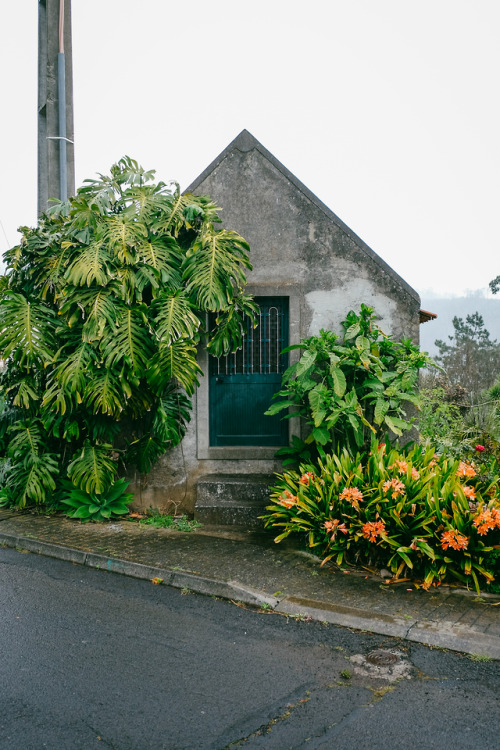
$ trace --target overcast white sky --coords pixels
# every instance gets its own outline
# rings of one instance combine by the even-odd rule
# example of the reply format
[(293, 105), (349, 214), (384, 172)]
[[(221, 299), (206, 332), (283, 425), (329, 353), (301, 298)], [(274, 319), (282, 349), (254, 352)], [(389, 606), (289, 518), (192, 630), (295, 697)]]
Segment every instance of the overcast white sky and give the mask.
[[(499, 73), (500, 69), (500, 0), (224, 0), (177, 2), (154, 0), (73, 0), (73, 49), (77, 185), (128, 153), (164, 180), (176, 179), (185, 188), (245, 127), (421, 294), (430, 288), (449, 295), (484, 287), (499, 273), (500, 123)], [(34, 0), (3, 1), (0, 11), (1, 129), (0, 252), (18, 241), (17, 226), (36, 223), (36, 108), (38, 3)]]

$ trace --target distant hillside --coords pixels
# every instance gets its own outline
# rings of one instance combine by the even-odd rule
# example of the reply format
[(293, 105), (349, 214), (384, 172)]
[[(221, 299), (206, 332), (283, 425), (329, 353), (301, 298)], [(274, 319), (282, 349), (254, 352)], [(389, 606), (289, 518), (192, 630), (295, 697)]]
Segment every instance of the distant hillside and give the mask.
[(422, 294), (421, 308), (437, 314), (437, 319), (420, 325), (420, 345), (421, 349), (428, 352), (432, 357), (439, 353), (434, 344), (436, 339), (448, 340), (447, 337), (453, 334), (453, 328), (452, 321), (455, 316), (464, 318), (468, 315), (478, 312), (483, 317), (485, 328), (489, 331), (491, 339), (500, 342), (500, 296), (498, 299), (486, 298), (482, 296), (472, 296), (442, 299), (438, 298), (427, 298)]

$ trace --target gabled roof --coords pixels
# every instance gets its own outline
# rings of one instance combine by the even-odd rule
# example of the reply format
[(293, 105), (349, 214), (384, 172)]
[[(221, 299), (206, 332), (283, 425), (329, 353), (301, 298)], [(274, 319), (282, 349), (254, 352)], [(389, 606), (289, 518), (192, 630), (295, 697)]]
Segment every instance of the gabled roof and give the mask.
[(299, 191), (315, 205), (335, 224), (348, 236), (349, 236), (362, 251), (401, 287), (420, 303), (420, 298), (417, 292), (401, 277), (357, 235), (334, 213), (249, 132), (245, 128), (189, 186), (185, 191), (196, 193), (198, 188), (212, 172), (218, 168), (230, 153), (236, 150), (244, 153), (255, 149), (266, 159)]

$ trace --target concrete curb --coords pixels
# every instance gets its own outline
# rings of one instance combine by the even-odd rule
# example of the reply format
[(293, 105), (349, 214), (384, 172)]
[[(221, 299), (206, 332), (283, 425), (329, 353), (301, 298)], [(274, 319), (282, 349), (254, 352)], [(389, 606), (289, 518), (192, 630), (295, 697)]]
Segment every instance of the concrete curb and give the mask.
[(427, 645), (491, 658), (500, 660), (500, 638), (475, 630), (473, 626), (466, 626), (444, 621), (422, 621), (393, 616), (338, 604), (289, 596), (281, 599), (234, 581), (223, 581), (176, 570), (164, 569), (63, 546), (13, 534), (0, 532), (0, 545), (23, 550), (109, 572), (145, 580), (160, 579), (162, 584), (200, 594), (218, 597), (255, 607), (264, 608), (286, 616), (311, 619), (357, 630), (367, 631)]

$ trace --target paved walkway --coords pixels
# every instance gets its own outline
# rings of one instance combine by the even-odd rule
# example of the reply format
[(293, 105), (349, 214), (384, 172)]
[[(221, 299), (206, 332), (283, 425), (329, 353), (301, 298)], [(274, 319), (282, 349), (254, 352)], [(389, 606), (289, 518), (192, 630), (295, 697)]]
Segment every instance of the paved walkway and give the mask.
[(188, 533), (153, 528), (129, 520), (104, 524), (85, 524), (58, 517), (48, 517), (0, 511), (0, 545), (17, 548), (113, 572), (145, 579), (160, 578), (164, 584), (205, 594), (213, 595), (287, 615), (326, 621), (342, 626), (393, 636), (444, 648), (500, 659), (500, 596), (487, 595), (480, 597), (471, 592), (445, 587), (426, 592), (407, 583), (387, 584), (369, 572), (341, 571), (333, 567), (320, 567), (318, 559), (283, 543), (276, 545), (268, 534), (207, 527)]

